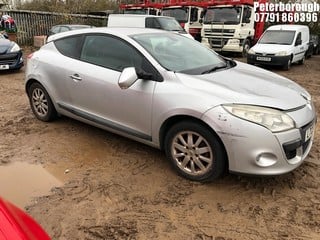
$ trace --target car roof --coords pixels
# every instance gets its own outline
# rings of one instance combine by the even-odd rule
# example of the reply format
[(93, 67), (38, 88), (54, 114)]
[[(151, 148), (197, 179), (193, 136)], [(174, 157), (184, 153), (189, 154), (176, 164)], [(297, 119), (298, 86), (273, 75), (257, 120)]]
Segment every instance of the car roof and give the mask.
[(271, 26), (266, 30), (299, 30), (308, 28), (308, 26), (304, 25), (290, 24), (292, 25), (287, 24), (289, 25), (283, 24), (278, 25)]
[(149, 28), (142, 28), (114, 27), (99, 27), (97, 28), (87, 28), (69, 31), (55, 34), (50, 36), (50, 39), (48, 39), (48, 43), (49, 42), (62, 38), (74, 35), (90, 33), (103, 33), (115, 35), (120, 36), (128, 36), (136, 34), (151, 33), (168, 33), (167, 31)]
[(58, 24), (60, 25), (55, 25), (51, 27), (59, 27), (63, 26), (70, 27), (92, 27), (90, 25), (76, 24)]
[(169, 16), (155, 15), (138, 14), (110, 14), (109, 17), (116, 17), (123, 18), (127, 17), (136, 18), (167, 18), (174, 19), (174, 18)]

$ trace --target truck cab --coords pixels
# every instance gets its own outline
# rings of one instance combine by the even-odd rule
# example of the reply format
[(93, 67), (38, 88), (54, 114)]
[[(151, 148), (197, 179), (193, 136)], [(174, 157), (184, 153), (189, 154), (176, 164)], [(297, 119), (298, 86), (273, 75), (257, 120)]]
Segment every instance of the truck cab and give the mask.
[(203, 8), (198, 6), (189, 5), (184, 6), (180, 5), (181, 6), (175, 5), (177, 6), (167, 6), (162, 8), (161, 13), (162, 16), (167, 16), (174, 17), (186, 31), (192, 35), (196, 40), (201, 41), (201, 33), (202, 25), (200, 22), (201, 14), (203, 10)]
[(239, 0), (238, 2), (232, 1), (232, 5), (225, 1), (225, 5), (218, 5), (208, 6), (202, 15), (203, 27), (201, 33), (202, 43), (218, 52), (238, 52), (245, 56), (250, 48), (254, 38), (255, 33), (254, 12), (253, 5), (249, 4), (250, 1)]

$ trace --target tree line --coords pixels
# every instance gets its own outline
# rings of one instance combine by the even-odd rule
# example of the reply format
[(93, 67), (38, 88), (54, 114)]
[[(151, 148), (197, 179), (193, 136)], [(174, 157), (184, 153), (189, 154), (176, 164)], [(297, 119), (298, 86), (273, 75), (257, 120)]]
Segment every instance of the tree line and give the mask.
[(113, 10), (118, 10), (118, 2), (114, 0), (34, 0), (30, 1), (19, 1), (17, 4), (17, 9), (22, 10), (45, 11), (49, 12), (72, 13), (87, 13), (100, 11)]

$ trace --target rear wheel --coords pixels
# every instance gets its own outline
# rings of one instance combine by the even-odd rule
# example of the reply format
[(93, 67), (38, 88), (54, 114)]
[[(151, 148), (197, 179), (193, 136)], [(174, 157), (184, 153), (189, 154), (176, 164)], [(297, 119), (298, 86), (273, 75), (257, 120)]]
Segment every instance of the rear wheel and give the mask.
[(47, 122), (53, 120), (57, 117), (57, 113), (55, 108), (52, 102), (50, 97), (45, 89), (41, 84), (37, 83), (32, 83), (28, 90), (28, 95), (31, 107), (32, 110), (34, 114), (39, 120)]
[(213, 133), (206, 127), (197, 123), (186, 121), (187, 122), (182, 122), (175, 125), (169, 130), (165, 138), (165, 151), (173, 166), (178, 173), (184, 177), (196, 181), (211, 181), (221, 176), (225, 172), (226, 164), (226, 156), (223, 145)]

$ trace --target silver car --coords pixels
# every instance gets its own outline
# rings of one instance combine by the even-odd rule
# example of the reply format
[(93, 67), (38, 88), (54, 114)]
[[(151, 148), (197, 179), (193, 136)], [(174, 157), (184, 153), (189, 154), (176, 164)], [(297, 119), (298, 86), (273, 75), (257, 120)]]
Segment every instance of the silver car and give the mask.
[(53, 35), (51, 41), (28, 58), (25, 86), (33, 113), (41, 121), (51, 121), (59, 115), (64, 115), (127, 137), (163, 150), (179, 174), (189, 179), (197, 181), (209, 181), (221, 176), (227, 169), (231, 172), (260, 175), (276, 175), (291, 171), (301, 164), (311, 149), (316, 121), (315, 109), (308, 92), (296, 83), (278, 75), (262, 69), (222, 57), (195, 41), (177, 34), (151, 29), (117, 28), (95, 28), (62, 33)]

